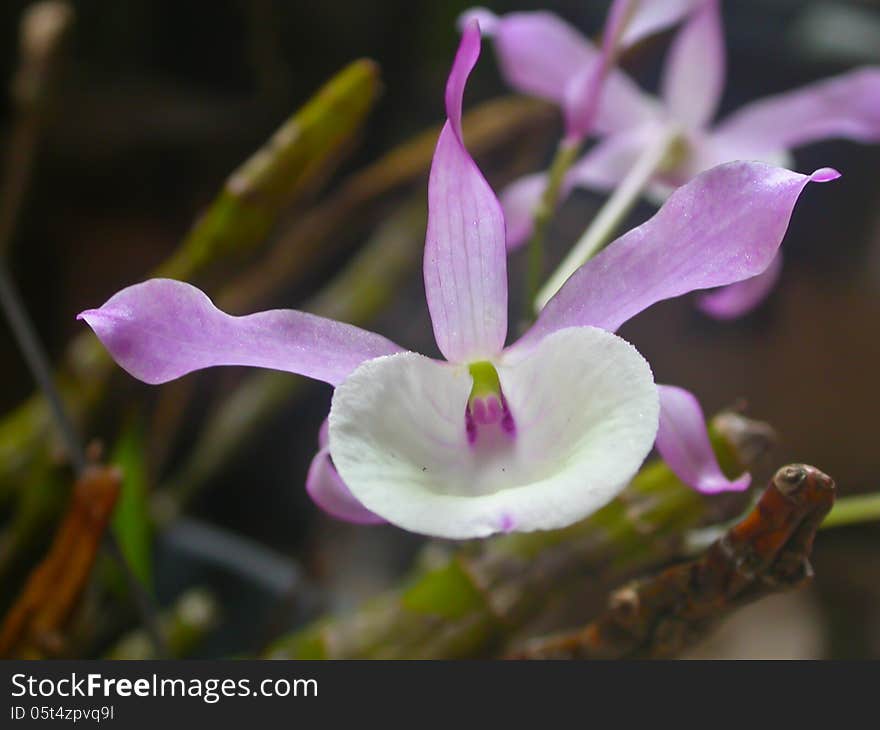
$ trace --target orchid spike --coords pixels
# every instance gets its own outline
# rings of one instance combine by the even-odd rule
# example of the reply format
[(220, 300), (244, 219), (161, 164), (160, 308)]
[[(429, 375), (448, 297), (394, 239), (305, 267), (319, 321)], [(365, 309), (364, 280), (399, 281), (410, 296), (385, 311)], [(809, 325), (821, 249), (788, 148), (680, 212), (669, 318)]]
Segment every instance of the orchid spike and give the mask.
[[(675, 4), (676, 14), (687, 5), (688, 18), (674, 40), (663, 69), (660, 99), (642, 98), (629, 120), (615, 129), (596, 126), (603, 138), (572, 166), (561, 189), (560, 202), (577, 186), (605, 192), (614, 189), (635, 165), (643, 152), (667, 137), (672, 140), (667, 155), (646, 192), (651, 200), (661, 201), (674, 189), (714, 166), (738, 159), (760, 160), (774, 164), (790, 166), (792, 148), (829, 138), (844, 138), (862, 142), (880, 142), (880, 68), (863, 68), (792, 91), (753, 102), (713, 125), (725, 80), (725, 49), (719, 0)], [(778, 279), (779, 263), (763, 277), (702, 300), (701, 310), (717, 318), (730, 319), (749, 312), (767, 296)], [(501, 196), (506, 217), (519, 222), (507, 244), (512, 250), (526, 241), (531, 232), (531, 212), (538, 203), (543, 177), (533, 175), (513, 183)], [(619, 71), (615, 88), (629, 88), (626, 96), (605, 91), (600, 118), (605, 119), (637, 96)], [(654, 23), (639, 19), (642, 13), (666, 3), (643, 3), (627, 31)]]
[(738, 163), (714, 169), (677, 191), (655, 217), (614, 243), (571, 278), (525, 336), (507, 348), (505, 226), (499, 202), (463, 144), (461, 110), (465, 82), (481, 51), (479, 27), (474, 21), (465, 27), (446, 90), (447, 122), (438, 140), (429, 180), (429, 211), (424, 262), (426, 298), (443, 362), (404, 350), (385, 338), (345, 324), (293, 311), (274, 311), (236, 318), (219, 311), (201, 291), (181, 282), (154, 280), (123, 289), (100, 308), (81, 314), (122, 367), (147, 382), (163, 382), (204, 367), (226, 364), (278, 368), (335, 385), (327, 427), (309, 474), (308, 491), (319, 505), (340, 518), (363, 523), (386, 521), (412, 531), (447, 538), (474, 538), (498, 532), (561, 528), (590, 514), (622, 491), (653, 446), (660, 427), (676, 435), (665, 442), (674, 469), (699, 489), (738, 488), (741, 482), (720, 483), (693, 409), (668, 409), (644, 358), (612, 330), (656, 301), (694, 290), (736, 282), (765, 270), (778, 248), (797, 198), (811, 178), (758, 163)]

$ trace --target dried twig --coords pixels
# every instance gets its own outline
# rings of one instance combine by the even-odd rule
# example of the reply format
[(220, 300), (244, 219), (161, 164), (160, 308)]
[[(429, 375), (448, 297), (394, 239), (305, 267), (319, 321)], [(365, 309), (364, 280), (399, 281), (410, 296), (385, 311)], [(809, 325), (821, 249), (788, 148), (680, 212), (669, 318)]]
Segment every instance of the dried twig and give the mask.
[(720, 619), (739, 607), (776, 592), (799, 586), (810, 580), (813, 574), (808, 560), (816, 531), (834, 504), (835, 486), (832, 479), (812, 466), (790, 465), (778, 470), (761, 498), (745, 517), (711, 545), (704, 555), (694, 560), (673, 566), (656, 575), (629, 584), (611, 594), (606, 611), (582, 630), (553, 637), (533, 640), (508, 657), (520, 659), (573, 659), (658, 658), (674, 656), (701, 639)]
[(37, 146), (46, 121), (46, 111), (51, 100), (53, 84), (57, 76), (63, 42), (73, 22), (74, 15), (69, 3), (58, 0), (44, 0), (28, 7), (22, 18), (19, 37), (20, 41), (19, 66), (13, 79), (11, 93), (14, 104), (14, 118), (7, 148), (2, 187), (0, 191), (0, 256), (8, 251), (30, 182)]
[(68, 509), (47, 555), (31, 574), (20, 596), (8, 613), (0, 631), (0, 656), (26, 658), (59, 655), (64, 649), (63, 630), (84, 589), (119, 493), (121, 476), (115, 468), (90, 466), (76, 482)]

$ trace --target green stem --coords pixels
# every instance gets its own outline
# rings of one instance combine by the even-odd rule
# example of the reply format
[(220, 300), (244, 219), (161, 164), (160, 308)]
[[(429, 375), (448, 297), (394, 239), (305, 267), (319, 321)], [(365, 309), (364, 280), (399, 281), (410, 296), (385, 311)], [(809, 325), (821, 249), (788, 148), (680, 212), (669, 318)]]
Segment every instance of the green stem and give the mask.
[(75, 428), (67, 413), (63, 400), (55, 383), (47, 356), (26, 311), (17, 289), (8, 273), (4, 261), (0, 258), (0, 307), (6, 316), (19, 347), (35, 380), (40, 388), (47, 402), (56, 427), (63, 441), (67, 456), (77, 472), (81, 473), (86, 468), (86, 456)]
[(535, 311), (539, 312), (576, 270), (606, 245), (656, 172), (663, 166), (678, 135), (677, 131), (670, 127), (649, 146), (643, 152), (585, 231), (547, 282), (530, 300), (535, 303)]
[(526, 319), (531, 319), (531, 313), (528, 309), (528, 303), (534, 301), (539, 291), (544, 274), (544, 246), (547, 228), (556, 210), (566, 173), (574, 162), (580, 149), (580, 142), (564, 138), (558, 147), (547, 176), (547, 183), (538, 206), (534, 213), (533, 231), (527, 248)]
[(821, 529), (826, 529), (880, 520), (880, 494), (857, 495), (838, 499), (832, 510), (822, 523)]

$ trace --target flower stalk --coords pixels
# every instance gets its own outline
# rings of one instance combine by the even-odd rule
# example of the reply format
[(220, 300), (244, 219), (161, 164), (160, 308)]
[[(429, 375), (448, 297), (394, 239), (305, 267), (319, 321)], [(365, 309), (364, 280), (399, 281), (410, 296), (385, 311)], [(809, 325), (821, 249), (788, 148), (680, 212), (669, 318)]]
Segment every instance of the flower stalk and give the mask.
[(568, 170), (577, 158), (581, 145), (581, 141), (564, 138), (558, 146), (548, 174), (547, 184), (534, 214), (533, 231), (527, 247), (526, 318), (528, 322), (532, 317), (532, 313), (528, 311), (529, 303), (534, 301), (541, 289), (541, 283), (544, 277), (544, 249), (547, 229), (559, 203), (560, 195)]
[(666, 163), (675, 147), (680, 135), (675, 127), (670, 126), (650, 144), (646, 147), (587, 228), (548, 280), (530, 299), (534, 303), (535, 311), (539, 312), (578, 268), (591, 258), (613, 239), (616, 231), (655, 175)]
[(822, 529), (827, 529), (865, 523), (880, 520), (880, 494), (875, 493), (846, 497), (838, 500), (831, 512), (822, 524)]

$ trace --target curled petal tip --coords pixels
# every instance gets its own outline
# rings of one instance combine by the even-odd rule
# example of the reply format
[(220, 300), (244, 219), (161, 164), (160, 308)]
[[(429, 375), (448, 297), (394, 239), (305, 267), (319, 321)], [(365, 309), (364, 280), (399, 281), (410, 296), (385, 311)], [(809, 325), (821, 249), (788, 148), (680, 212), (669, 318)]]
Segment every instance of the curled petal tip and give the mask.
[(750, 472), (745, 472), (739, 477), (727, 486), (727, 491), (744, 491), (751, 486), (752, 478)]
[(728, 492), (739, 492), (747, 490), (751, 484), (752, 479), (750, 473), (746, 472), (734, 480), (720, 479), (716, 480), (710, 479), (703, 479), (691, 485), (698, 491), (703, 494), (716, 494)]
[(822, 183), (835, 180), (841, 177), (841, 173), (836, 169), (829, 167), (825, 167), (817, 170), (810, 175), (810, 181)]
[(702, 408), (693, 394), (681, 388), (665, 385), (658, 385), (660, 400), (660, 421), (655, 445), (658, 451), (671, 470), (685, 483), (700, 493), (709, 494), (733, 491), (743, 491), (751, 485), (751, 475), (746, 473), (730, 481), (723, 473), (715, 455), (706, 426)]
[(480, 23), (474, 19), (466, 23), (462, 29), (462, 35), (448, 79), (445, 94), (445, 102), (447, 117), (458, 139), (462, 140), (461, 122), (463, 97), (467, 80), (480, 55), (481, 47)]
[(474, 7), (462, 13), (457, 20), (457, 27), (462, 32), (469, 26), (476, 23), (478, 29), (483, 35), (490, 36), (494, 34), (500, 20), (498, 16), (487, 8), (481, 7)]
[(102, 317), (104, 313), (101, 309), (89, 309), (81, 312), (76, 315), (76, 321), (84, 321), (90, 324), (93, 321)]

